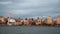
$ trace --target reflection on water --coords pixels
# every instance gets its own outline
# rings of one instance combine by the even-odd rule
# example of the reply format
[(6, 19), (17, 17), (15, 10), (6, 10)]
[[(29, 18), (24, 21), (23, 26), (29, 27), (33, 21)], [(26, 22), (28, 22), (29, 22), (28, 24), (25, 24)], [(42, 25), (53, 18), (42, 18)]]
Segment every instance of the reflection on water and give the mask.
[(49, 26), (51, 27), (45, 26), (0, 26), (0, 34), (60, 34), (60, 27), (53, 27)]

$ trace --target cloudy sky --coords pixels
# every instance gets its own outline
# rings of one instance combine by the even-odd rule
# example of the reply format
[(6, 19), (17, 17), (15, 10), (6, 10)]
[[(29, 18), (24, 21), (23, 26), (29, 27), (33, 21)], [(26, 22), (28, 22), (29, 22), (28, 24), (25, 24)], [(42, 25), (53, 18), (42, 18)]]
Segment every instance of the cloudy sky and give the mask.
[(60, 15), (60, 1), (58, 0), (0, 0), (0, 15), (2, 15), (6, 17), (7, 17), (9, 12), (11, 12), (13, 17), (28, 17), (41, 16), (45, 17), (46, 16), (50, 16), (57, 17), (55, 16)]

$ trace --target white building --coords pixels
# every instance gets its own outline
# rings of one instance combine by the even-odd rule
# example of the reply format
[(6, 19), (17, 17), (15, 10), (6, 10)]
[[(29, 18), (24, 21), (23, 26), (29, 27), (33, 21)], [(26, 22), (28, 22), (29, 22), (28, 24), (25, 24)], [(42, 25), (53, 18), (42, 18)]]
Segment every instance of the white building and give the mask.
[(15, 23), (15, 19), (8, 19), (8, 23), (6, 24), (10, 25), (13, 25)]

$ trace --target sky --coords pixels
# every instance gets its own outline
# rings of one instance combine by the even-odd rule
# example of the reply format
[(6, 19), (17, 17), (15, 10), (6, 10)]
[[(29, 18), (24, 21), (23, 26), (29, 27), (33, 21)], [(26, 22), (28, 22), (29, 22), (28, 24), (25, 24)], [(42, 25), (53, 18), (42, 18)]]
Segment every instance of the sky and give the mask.
[(60, 15), (60, 0), (0, 0), (0, 16), (3, 16), (8, 17), (8, 13), (11, 12), (12, 13), (12, 17), (22, 17), (20, 18), (24, 17), (22, 18), (27, 17), (35, 17), (40, 16), (44, 17), (49, 16), (55, 17), (59, 15)]

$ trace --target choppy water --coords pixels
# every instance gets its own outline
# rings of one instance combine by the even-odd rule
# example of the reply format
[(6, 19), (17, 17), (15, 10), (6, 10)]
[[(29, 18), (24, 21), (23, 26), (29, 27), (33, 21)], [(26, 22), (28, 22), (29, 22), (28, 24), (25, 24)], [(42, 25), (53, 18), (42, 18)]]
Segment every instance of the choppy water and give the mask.
[(42, 26), (0, 26), (0, 34), (60, 34), (60, 27), (54, 27)]

